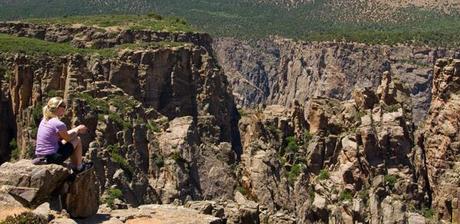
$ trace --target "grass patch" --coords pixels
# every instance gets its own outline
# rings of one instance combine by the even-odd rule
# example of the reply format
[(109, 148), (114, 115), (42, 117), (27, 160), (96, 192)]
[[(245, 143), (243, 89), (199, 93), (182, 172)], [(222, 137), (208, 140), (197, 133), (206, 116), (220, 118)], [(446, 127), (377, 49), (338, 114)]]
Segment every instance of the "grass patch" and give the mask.
[(132, 123), (129, 121), (124, 120), (120, 115), (120, 114), (115, 112), (111, 112), (108, 114), (109, 120), (111, 120), (112, 121), (123, 128), (123, 130), (125, 130), (129, 129), (133, 127)]
[(102, 56), (108, 57), (112, 57), (116, 56), (117, 48), (103, 49), (87, 49), (77, 48), (72, 46), (68, 43), (60, 43), (50, 42), (33, 38), (19, 37), (11, 35), (4, 34), (0, 34), (0, 51), (8, 53), (22, 53), (30, 55), (44, 55), (59, 56), (71, 54), (78, 54), (87, 55), (98, 54)]
[(361, 117), (364, 117), (366, 115), (366, 111), (362, 110), (359, 110), (358, 108), (355, 108), (354, 112), (353, 110), (353, 116), (355, 121), (361, 121)]
[[(143, 43), (133, 43), (118, 45), (112, 48), (104, 48), (100, 49), (90, 48), (78, 48), (74, 47), (69, 43), (58, 43), (41, 40), (33, 38), (20, 37), (4, 34), (0, 34), (0, 52), (13, 53), (11, 54), (22, 53), (29, 55), (41, 55), (60, 56), (72, 54), (91, 55), (98, 55), (105, 58), (113, 58), (117, 56), (119, 51), (126, 49), (152, 49), (185, 46), (185, 43), (179, 42), (170, 42), (166, 41)], [(5, 79), (8, 80), (11, 75), (10, 72), (5, 72)]]

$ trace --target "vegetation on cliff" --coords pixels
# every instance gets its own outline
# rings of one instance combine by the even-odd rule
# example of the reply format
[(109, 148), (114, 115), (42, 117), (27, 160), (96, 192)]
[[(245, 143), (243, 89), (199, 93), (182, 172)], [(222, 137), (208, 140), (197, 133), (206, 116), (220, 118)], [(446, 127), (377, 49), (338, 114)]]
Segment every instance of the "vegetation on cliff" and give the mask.
[[(6, 20), (13, 19), (23, 19), (27, 17), (59, 17), (61, 18), (33, 19), (29, 21), (42, 23), (47, 22), (67, 24), (78, 23), (102, 27), (115, 26), (125, 26), (135, 29), (148, 29), (172, 31), (191, 31), (197, 29), (210, 33), (215, 36), (231, 36), (241, 38), (260, 38), (275, 34), (286, 37), (310, 41), (322, 41), (341, 40), (371, 43), (393, 44), (398, 43), (423, 44), (440, 46), (455, 46), (459, 45), (458, 37), (460, 30), (460, 15), (453, 9), (448, 15), (443, 10), (410, 6), (389, 9), (382, 5), (373, 5), (364, 1), (352, 1), (339, 4), (330, 0), (319, 0), (299, 5), (293, 8), (280, 7), (279, 5), (261, 3), (243, 0), (231, 1), (218, 0), (214, 1), (193, 0), (187, 1), (175, 0), (150, 2), (144, 1), (133, 3), (126, 1), (116, 2), (88, 2), (60, 0), (50, 5), (46, 3), (32, 1), (25, 4), (6, 4), (0, 11), (0, 19)], [(97, 16), (92, 18), (84, 17), (67, 17), (73, 15), (93, 15), (102, 13), (128, 13), (145, 14), (145, 16)], [(173, 15), (178, 17), (161, 17), (151, 11), (160, 12), (165, 15)], [(179, 17), (185, 18), (193, 24), (194, 29)], [(40, 7), (33, 6), (40, 3)], [(20, 8), (22, 13), (17, 13)], [(57, 9), (57, 5), (63, 5)]]

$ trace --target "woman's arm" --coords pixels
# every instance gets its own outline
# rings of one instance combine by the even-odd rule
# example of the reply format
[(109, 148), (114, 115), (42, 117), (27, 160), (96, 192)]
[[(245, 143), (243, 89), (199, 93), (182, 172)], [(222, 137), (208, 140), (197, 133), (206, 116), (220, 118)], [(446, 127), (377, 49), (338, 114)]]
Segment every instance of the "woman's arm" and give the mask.
[(60, 137), (66, 141), (69, 142), (78, 136), (78, 134), (81, 134), (86, 133), (87, 129), (88, 128), (84, 125), (80, 125), (72, 129), (68, 130), (66, 130), (58, 132)]

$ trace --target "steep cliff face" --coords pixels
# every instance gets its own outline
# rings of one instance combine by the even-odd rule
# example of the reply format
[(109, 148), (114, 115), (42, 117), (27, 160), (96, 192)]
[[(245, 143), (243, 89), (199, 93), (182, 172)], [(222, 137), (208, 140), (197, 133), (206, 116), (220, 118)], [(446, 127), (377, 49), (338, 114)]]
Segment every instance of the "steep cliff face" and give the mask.
[(15, 136), (16, 130), (16, 124), (13, 118), (14, 117), (12, 113), (11, 101), (7, 92), (8, 86), (3, 84), (3, 81), (6, 77), (5, 70), (1, 71), (0, 72), (4, 75), (0, 75), (0, 83), (2, 83), (1, 87), (0, 100), (0, 132), (0, 163), (7, 162), (10, 158), (10, 144)]
[(437, 58), (458, 55), (457, 50), (435, 49), (405, 46), (390, 46), (370, 45), (354, 43), (308, 43), (276, 38), (262, 40), (255, 42), (247, 42), (230, 39), (217, 39), (214, 43), (214, 48), (219, 62), (223, 67), (233, 87), (233, 92), (238, 104), (242, 106), (256, 106), (260, 104), (278, 104), (288, 106), (294, 99), (307, 106), (310, 98), (318, 97), (329, 97), (341, 100), (347, 100), (351, 98), (352, 89), (360, 87), (369, 87), (374, 90), (379, 85), (383, 71), (390, 71), (394, 77), (408, 84), (414, 104), (414, 118), (416, 123), (420, 122), (428, 109), (431, 98), (431, 82), (433, 71), (432, 66)]
[(418, 131), (417, 138), (417, 144), (420, 156), (420, 161), (418, 167), (420, 173), (426, 172), (427, 176), (421, 176), (419, 182), (425, 184), (425, 188), (432, 193), (431, 201), (434, 208), (436, 208), (439, 218), (456, 223), (460, 221), (458, 201), (459, 183), (458, 163), (459, 145), (458, 139), (459, 133), (459, 121), (460, 101), (459, 94), (460, 82), (459, 78), (460, 72), (460, 61), (455, 59), (441, 59), (436, 62), (434, 69), (434, 79), (432, 92), (433, 98), (427, 118)]

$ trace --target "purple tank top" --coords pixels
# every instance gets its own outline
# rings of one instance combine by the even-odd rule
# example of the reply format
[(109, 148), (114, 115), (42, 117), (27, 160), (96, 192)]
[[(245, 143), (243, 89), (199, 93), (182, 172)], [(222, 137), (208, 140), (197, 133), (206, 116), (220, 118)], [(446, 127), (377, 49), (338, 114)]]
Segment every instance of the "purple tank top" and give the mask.
[(46, 119), (42, 119), (39, 126), (37, 134), (36, 149), (35, 154), (38, 156), (43, 156), (53, 154), (57, 152), (59, 145), (60, 138), (58, 132), (68, 130), (65, 124), (57, 118), (52, 118), (46, 122)]

